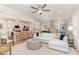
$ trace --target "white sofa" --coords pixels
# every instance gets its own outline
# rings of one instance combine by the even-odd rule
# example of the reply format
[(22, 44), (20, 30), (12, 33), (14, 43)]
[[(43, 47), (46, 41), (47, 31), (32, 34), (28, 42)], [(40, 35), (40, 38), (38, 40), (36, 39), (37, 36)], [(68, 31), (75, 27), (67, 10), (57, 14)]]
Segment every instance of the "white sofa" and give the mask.
[(47, 43), (51, 40), (53, 40), (53, 34), (51, 33), (39, 33), (39, 35), (40, 36), (36, 37), (33, 38), (37, 38), (41, 40), (42, 42)]
[(63, 39), (63, 40), (56, 39), (52, 40), (49, 41), (48, 46), (50, 48), (62, 51), (67, 52), (69, 51), (68, 41), (66, 35)]
[(41, 41), (48, 44), (48, 47), (54, 49), (66, 52), (70, 51), (69, 50), (68, 41), (66, 35), (63, 40), (61, 40), (58, 38), (54, 37), (54, 34), (50, 33), (40, 33), (38, 37), (34, 37), (40, 39)]

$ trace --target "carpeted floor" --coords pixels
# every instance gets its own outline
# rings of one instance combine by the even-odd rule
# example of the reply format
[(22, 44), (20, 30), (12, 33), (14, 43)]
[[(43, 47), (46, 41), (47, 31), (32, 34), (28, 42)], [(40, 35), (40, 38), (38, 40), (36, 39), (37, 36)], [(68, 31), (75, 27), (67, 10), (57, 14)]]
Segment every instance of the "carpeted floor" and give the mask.
[[(78, 54), (74, 49), (70, 47), (69, 52), (70, 53), (67, 53), (59, 51), (53, 49), (49, 49), (47, 46), (47, 44), (43, 43), (41, 48), (37, 50), (30, 50), (27, 48), (26, 41), (19, 44), (16, 44), (12, 49), (12, 55), (75, 55), (76, 54), (77, 55)], [(8, 52), (5, 54), (10, 54)]]

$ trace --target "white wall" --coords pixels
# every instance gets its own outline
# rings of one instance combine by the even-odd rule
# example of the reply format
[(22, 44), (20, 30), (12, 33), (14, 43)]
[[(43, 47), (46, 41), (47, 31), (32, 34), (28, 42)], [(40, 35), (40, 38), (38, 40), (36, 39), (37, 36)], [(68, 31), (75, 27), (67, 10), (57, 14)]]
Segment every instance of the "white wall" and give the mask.
[(6, 22), (8, 21), (2, 18), (0, 18), (0, 24), (2, 24), (2, 28), (0, 30), (1, 36), (0, 37), (6, 37), (7, 35), (7, 30), (8, 32), (7, 25), (8, 23)]
[[(50, 21), (43, 21), (41, 22), (40, 23), (40, 27), (41, 29), (39, 30), (49, 30), (47, 28), (50, 28)], [(45, 27), (46, 25), (46, 28), (43, 28)]]
[(74, 14), (72, 18), (74, 29), (74, 45), (78, 52), (79, 52), (79, 10), (77, 10)]
[[(31, 26), (31, 28), (33, 30), (34, 27), (36, 27), (36, 28), (40, 28), (38, 27), (39, 26), (39, 22), (38, 22), (32, 18), (30, 16), (24, 15), (23, 14), (16, 11), (0, 5), (0, 12), (2, 12), (2, 13), (0, 13), (0, 23), (2, 23), (3, 24), (3, 29), (0, 30), (1, 33), (1, 36), (3, 36), (4, 37), (7, 36), (8, 34), (10, 34), (13, 29), (13, 28), (15, 24), (23, 25), (21, 27), (26, 24), (25, 23), (22, 23), (18, 21), (26, 21), (26, 22), (30, 22), (31, 24), (30, 26)], [(13, 18), (15, 21), (13, 21)], [(32, 26), (31, 25), (32, 25)]]

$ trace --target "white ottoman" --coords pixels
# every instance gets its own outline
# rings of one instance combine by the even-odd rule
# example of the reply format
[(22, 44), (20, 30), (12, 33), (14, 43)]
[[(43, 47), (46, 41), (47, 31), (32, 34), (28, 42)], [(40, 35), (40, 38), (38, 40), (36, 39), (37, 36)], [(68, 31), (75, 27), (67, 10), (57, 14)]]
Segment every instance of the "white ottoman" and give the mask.
[(27, 40), (27, 48), (33, 50), (35, 50), (41, 48), (41, 41), (38, 39), (31, 39)]

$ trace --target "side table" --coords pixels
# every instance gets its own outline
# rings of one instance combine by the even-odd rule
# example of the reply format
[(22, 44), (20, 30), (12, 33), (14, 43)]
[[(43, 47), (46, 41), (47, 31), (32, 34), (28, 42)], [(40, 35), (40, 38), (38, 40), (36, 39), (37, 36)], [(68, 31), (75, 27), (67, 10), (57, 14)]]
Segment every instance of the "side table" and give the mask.
[(12, 48), (11, 49), (12, 45), (11, 44), (12, 40), (7, 40), (7, 43), (5, 44), (0, 43), (0, 52), (3, 56), (5, 52), (6, 53), (8, 51), (9, 51), (11, 56), (12, 52), (11, 50)]

